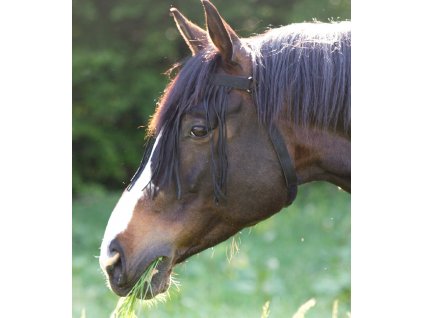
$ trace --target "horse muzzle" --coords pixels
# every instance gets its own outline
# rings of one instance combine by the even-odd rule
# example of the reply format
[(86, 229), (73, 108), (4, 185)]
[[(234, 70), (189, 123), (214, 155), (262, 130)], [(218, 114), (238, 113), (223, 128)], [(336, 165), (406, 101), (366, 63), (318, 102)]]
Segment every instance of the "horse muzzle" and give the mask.
[[(119, 296), (123, 297), (127, 296), (151, 263), (160, 258), (162, 258), (152, 274), (150, 286), (145, 285), (143, 293), (143, 299), (150, 299), (161, 293), (166, 292), (170, 284), (170, 277), (172, 270), (172, 262), (170, 257), (162, 255), (156, 251), (151, 250), (136, 261), (129, 262), (124, 250), (116, 239), (111, 242), (109, 247), (110, 257), (101, 259), (100, 264), (107, 277), (110, 289)], [(136, 296), (141, 299), (141, 294)]]

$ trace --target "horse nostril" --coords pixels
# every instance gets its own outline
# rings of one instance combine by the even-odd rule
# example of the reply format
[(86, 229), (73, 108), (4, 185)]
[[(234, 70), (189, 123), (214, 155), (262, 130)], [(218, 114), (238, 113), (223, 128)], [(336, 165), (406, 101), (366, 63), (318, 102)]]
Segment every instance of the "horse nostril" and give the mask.
[(110, 268), (112, 269), (116, 263), (120, 260), (120, 255), (117, 251), (115, 254), (104, 262), (104, 267), (105, 265), (106, 270)]
[(123, 253), (122, 249), (117, 241), (113, 240), (110, 244), (109, 249), (112, 256), (106, 260), (104, 265), (107, 273), (111, 282), (112, 283), (118, 286), (123, 286), (126, 282), (126, 277), (124, 269), (124, 260)]

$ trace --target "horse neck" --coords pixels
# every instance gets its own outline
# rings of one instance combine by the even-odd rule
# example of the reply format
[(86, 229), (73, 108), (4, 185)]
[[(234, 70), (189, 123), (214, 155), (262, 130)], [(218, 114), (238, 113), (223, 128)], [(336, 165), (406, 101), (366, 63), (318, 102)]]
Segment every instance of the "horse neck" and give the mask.
[(349, 192), (351, 188), (351, 149), (350, 136), (344, 133), (331, 131), (319, 128), (302, 127), (283, 120), (280, 127), (282, 133), (287, 144), (288, 150), (293, 161), (296, 171), (299, 183), (302, 184), (313, 181), (326, 181), (336, 185)]

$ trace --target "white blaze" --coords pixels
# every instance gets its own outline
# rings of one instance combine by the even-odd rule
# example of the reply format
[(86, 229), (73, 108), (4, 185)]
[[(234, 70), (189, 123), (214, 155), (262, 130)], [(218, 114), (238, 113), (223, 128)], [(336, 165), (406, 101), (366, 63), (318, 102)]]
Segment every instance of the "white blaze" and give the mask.
[(109, 219), (102, 242), (99, 261), (102, 268), (104, 271), (106, 262), (111, 256), (109, 249), (110, 242), (120, 233), (125, 231), (132, 217), (136, 205), (139, 199), (140, 199), (146, 194), (144, 189), (151, 180), (151, 162), (154, 151), (161, 137), (161, 133), (159, 133), (152, 150), (148, 161), (144, 168), (140, 177), (135, 182), (129, 192), (125, 189), (121, 197), (115, 207)]

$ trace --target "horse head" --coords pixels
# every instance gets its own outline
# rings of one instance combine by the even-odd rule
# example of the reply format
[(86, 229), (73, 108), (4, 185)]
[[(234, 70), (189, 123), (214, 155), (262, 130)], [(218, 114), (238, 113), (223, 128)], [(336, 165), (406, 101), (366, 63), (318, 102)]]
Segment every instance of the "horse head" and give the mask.
[[(101, 246), (100, 265), (107, 276), (112, 289), (117, 295), (125, 296), (151, 263), (160, 258), (160, 262), (151, 282), (151, 289), (145, 297), (150, 299), (168, 288), (173, 267), (187, 258), (227, 239), (242, 229), (269, 217), (291, 203), (296, 193), (296, 172), (293, 167), (308, 161), (315, 153), (308, 155), (306, 147), (297, 147), (292, 141), (286, 146), (278, 129), (282, 116), (272, 116), (272, 112), (262, 113), (257, 106), (257, 82), (262, 75), (255, 73), (252, 41), (240, 38), (209, 1), (203, 0), (206, 24), (205, 30), (191, 22), (174, 7), (170, 10), (182, 36), (193, 55), (181, 65), (178, 73), (167, 86), (149, 126), (150, 144), (140, 167), (114, 209), (108, 223)], [(290, 126), (285, 126), (282, 132), (293, 140), (297, 137)], [(261, 91), (266, 91), (268, 85), (261, 85)], [(299, 153), (303, 154), (302, 161), (297, 158)], [(309, 181), (303, 176), (301, 182)]]

